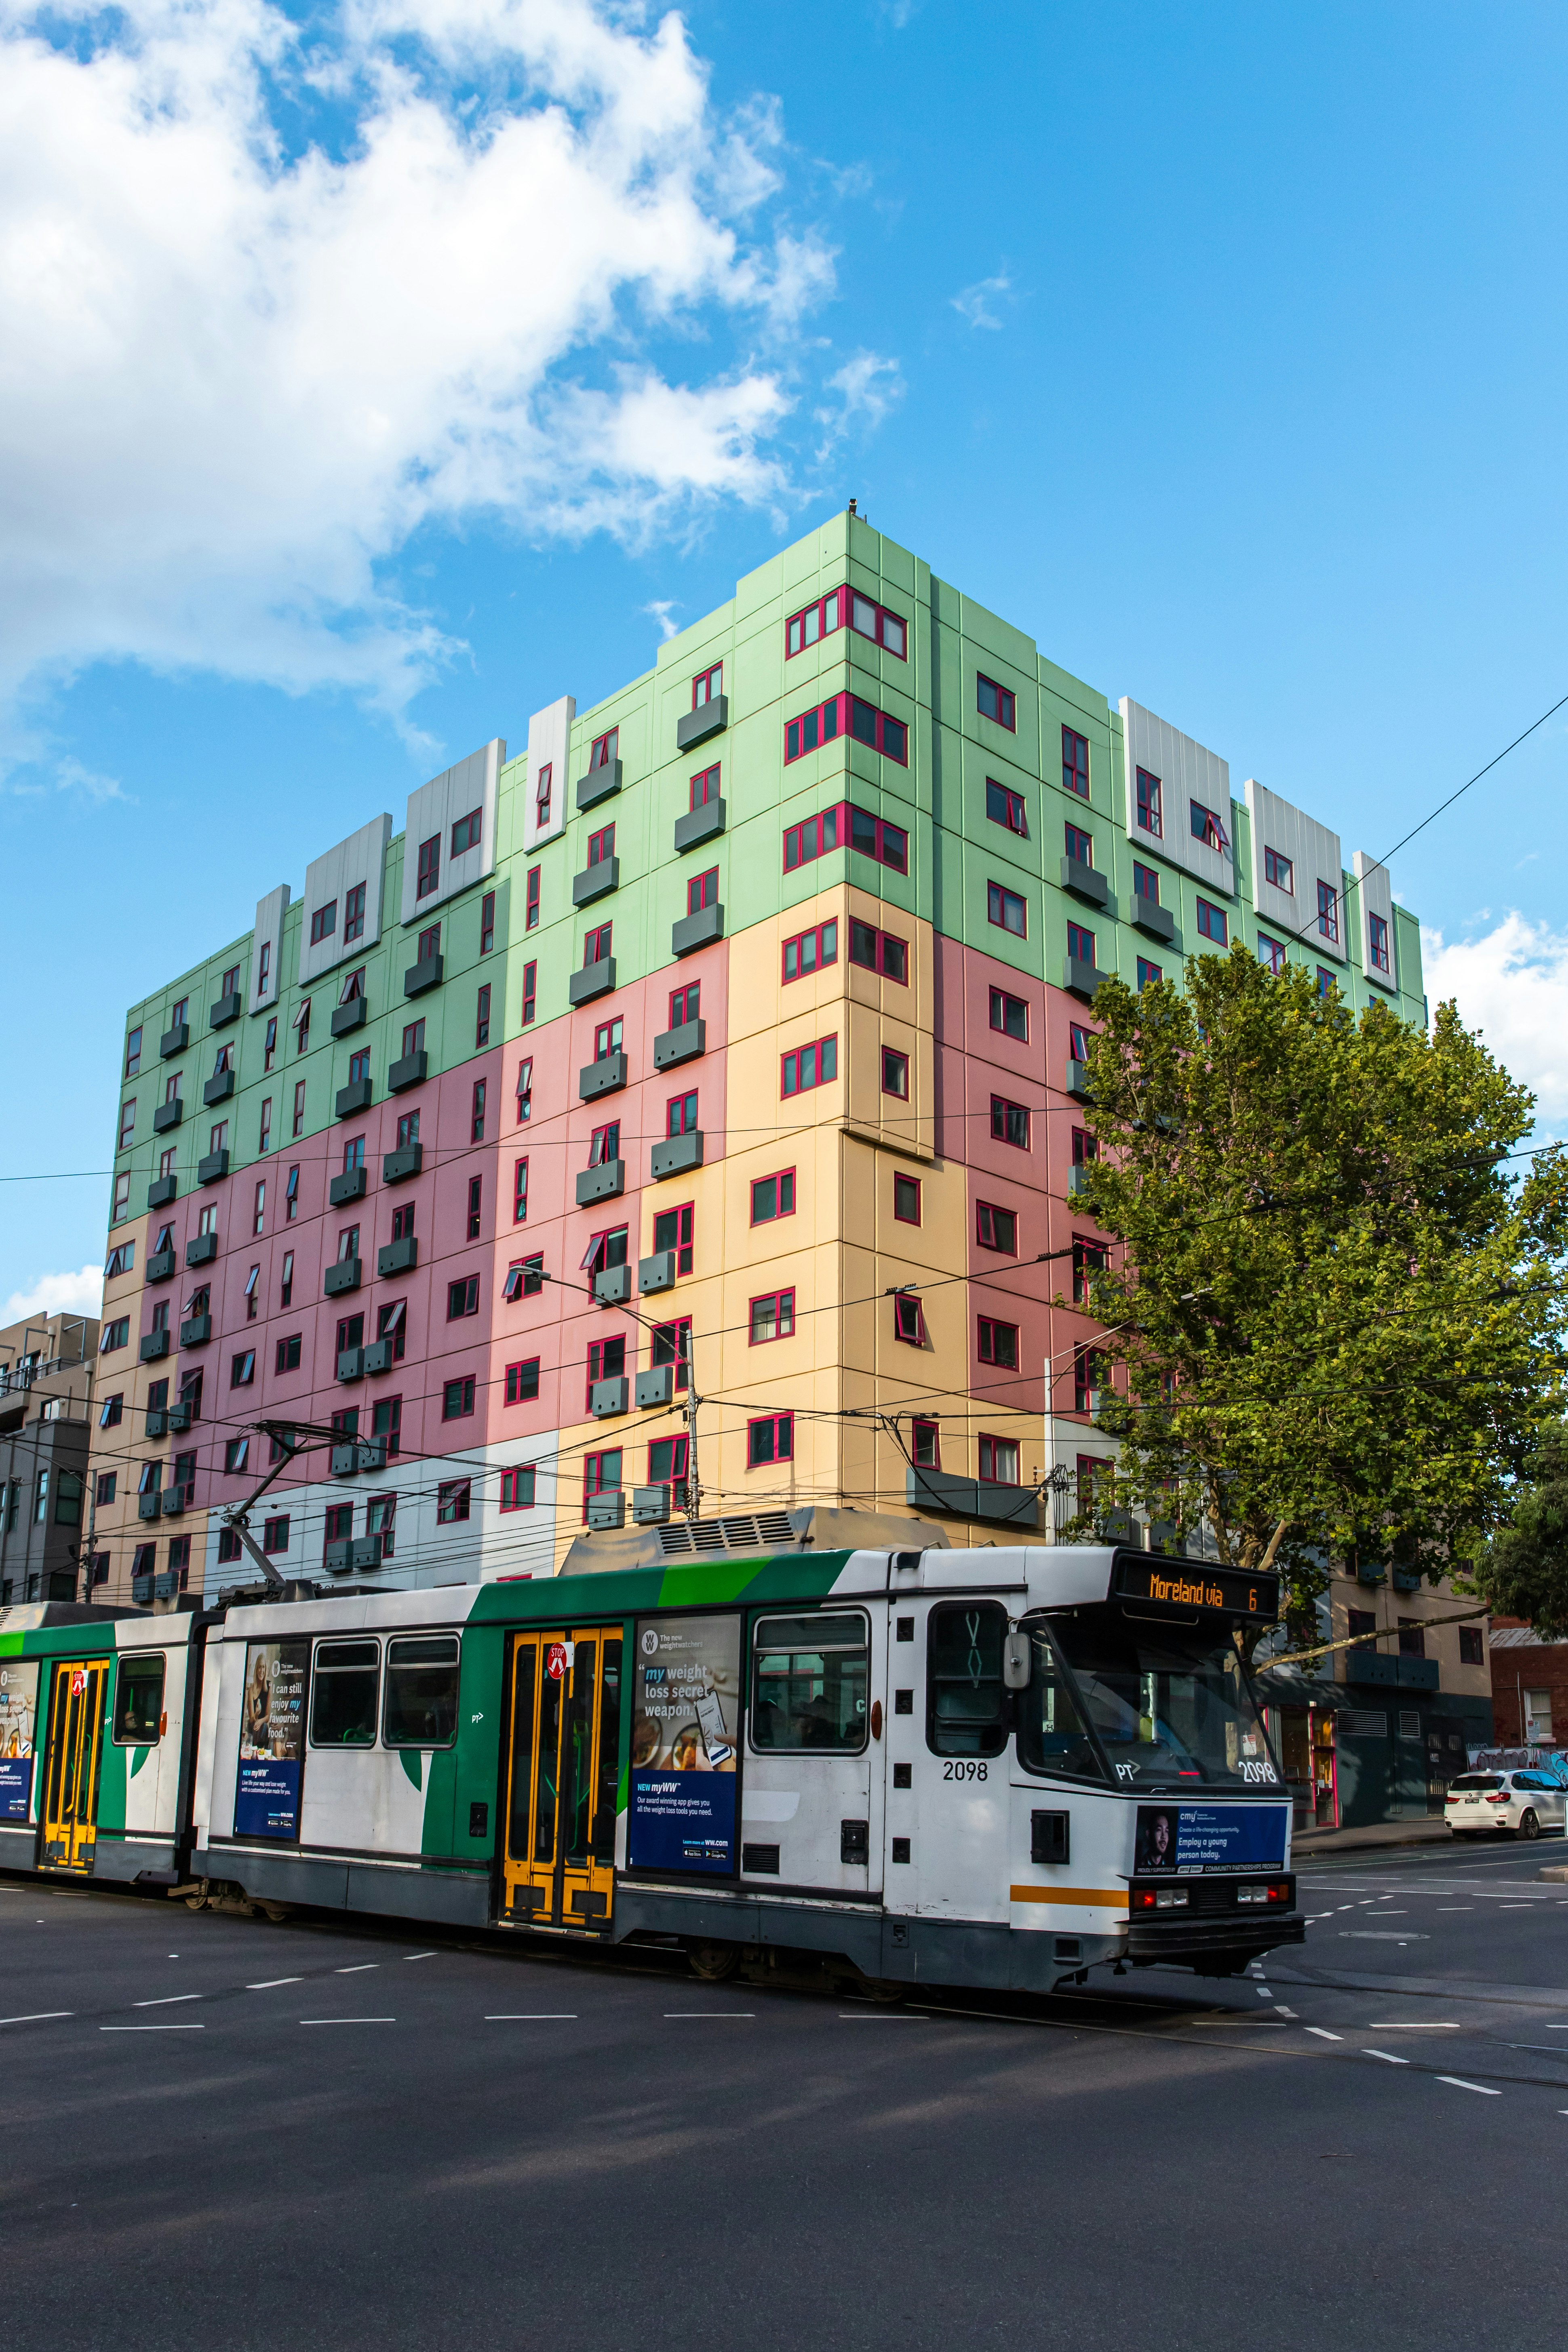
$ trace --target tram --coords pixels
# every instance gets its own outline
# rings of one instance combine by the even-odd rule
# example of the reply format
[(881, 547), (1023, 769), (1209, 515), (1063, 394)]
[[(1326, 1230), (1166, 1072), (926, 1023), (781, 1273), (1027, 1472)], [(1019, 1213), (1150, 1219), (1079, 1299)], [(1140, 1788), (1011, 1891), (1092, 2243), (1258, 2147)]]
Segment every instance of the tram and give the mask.
[(702, 1976), (786, 1954), (847, 1963), (875, 1986), (932, 1984), (1042, 1990), (1083, 1979), (1090, 1968), (1175, 1964), (1221, 1977), (1304, 1934), (1289, 1866), (1290, 1805), (1244, 1661), (1241, 1632), (1276, 1620), (1277, 1580), (1120, 1547), (797, 1551), (422, 1590), (238, 1594), (219, 1608), (162, 1616), (54, 1604), (0, 1612), (0, 1867), (160, 1889), (192, 1902), (316, 1907), (581, 1941), (678, 1945)]

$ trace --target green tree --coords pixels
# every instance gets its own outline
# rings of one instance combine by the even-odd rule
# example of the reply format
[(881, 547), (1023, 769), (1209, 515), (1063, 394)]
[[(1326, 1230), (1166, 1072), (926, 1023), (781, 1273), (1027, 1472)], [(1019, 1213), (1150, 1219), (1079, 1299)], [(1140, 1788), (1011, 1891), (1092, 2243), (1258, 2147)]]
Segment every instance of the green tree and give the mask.
[(1568, 1425), (1557, 1423), (1543, 1431), (1528, 1483), (1520, 1489), (1510, 1518), (1478, 1565), (1472, 1582), (1494, 1613), (1524, 1619), (1547, 1639), (1568, 1636)]
[(1568, 1222), (1568, 1166), (1561, 1153), (1510, 1160), (1532, 1122), (1533, 1102), (1444, 1005), (1425, 1036), (1379, 1003), (1355, 1018), (1336, 991), (1323, 997), (1300, 966), (1275, 976), (1240, 946), (1188, 962), (1184, 991), (1162, 981), (1135, 994), (1116, 980), (1100, 985), (1088, 1075), (1098, 1156), (1085, 1173), (1082, 1204), (1122, 1247), (1090, 1281), (1089, 1304), (1108, 1328), (1099, 1352), (1121, 1375), (1098, 1377), (1100, 1424), (1121, 1443), (1115, 1486), (1098, 1490), (1095, 1515), (1131, 1502), (1185, 1531), (1206, 1520), (1225, 1561), (1257, 1567), (1283, 1521), (1277, 1556), (1293, 1613), (1324, 1588), (1330, 1558), (1404, 1559), (1436, 1577), (1475, 1554), (1509, 1516), (1516, 1481), (1560, 1405), (1560, 1313), (1554, 1276)]

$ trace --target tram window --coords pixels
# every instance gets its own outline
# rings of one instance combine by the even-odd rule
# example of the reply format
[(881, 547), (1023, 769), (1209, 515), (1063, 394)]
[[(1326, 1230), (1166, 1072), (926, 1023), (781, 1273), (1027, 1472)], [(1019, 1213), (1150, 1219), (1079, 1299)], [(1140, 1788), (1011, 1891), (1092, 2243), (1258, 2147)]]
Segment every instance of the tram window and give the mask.
[(1003, 1752), (1010, 1729), (1011, 1705), (1003, 1679), (1003, 1659), (1008, 1616), (997, 1602), (979, 1601), (942, 1605), (932, 1610), (928, 1627), (927, 1740), (934, 1753), (952, 1756), (994, 1756)]
[(113, 1738), (119, 1744), (143, 1745), (159, 1740), (165, 1671), (165, 1656), (162, 1652), (140, 1656), (124, 1656), (120, 1660), (113, 1728)]
[(379, 1682), (379, 1648), (375, 1640), (320, 1643), (315, 1651), (310, 1729), (311, 1743), (317, 1747), (371, 1748), (375, 1741)]
[(751, 1733), (752, 1748), (760, 1753), (809, 1750), (840, 1754), (859, 1752), (866, 1746), (868, 1637), (866, 1619), (858, 1612), (762, 1619), (754, 1628)]
[(1087, 1726), (1065, 1669), (1043, 1625), (1031, 1626), (1031, 1676), (1027, 1690), (1019, 1696), (1017, 1740), (1020, 1759), (1030, 1770), (1101, 1780), (1106, 1778), (1105, 1768)]
[(454, 1744), (457, 1731), (459, 1664), (458, 1642), (455, 1636), (429, 1636), (391, 1640), (387, 1646), (384, 1738), (387, 1747), (441, 1747)]

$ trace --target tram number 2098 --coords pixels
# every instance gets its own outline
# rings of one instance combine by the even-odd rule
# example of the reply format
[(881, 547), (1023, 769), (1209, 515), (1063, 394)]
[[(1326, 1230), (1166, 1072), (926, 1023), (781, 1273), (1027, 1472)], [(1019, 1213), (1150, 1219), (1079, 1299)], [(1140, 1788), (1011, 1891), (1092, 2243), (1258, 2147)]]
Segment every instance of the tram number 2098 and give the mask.
[(942, 1778), (946, 1781), (984, 1781), (988, 1777), (988, 1766), (984, 1761), (955, 1760), (944, 1763)]

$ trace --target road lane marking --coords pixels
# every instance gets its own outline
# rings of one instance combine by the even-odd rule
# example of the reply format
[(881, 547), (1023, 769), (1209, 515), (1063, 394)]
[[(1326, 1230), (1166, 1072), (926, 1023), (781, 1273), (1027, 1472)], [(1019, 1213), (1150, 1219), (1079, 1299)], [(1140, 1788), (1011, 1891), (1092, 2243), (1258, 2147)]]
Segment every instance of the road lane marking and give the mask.
[(1461, 2078), (1439, 2074), (1436, 2080), (1484, 2095), (1497, 2096), (1502, 2095), (1498, 2089), (1470, 2082)]
[(1364, 2048), (1362, 2053), (1372, 2056), (1384, 2062), (1399, 2065), (1408, 2065), (1411, 2062), (1406, 2059), (1372, 2048)]
[(1473, 1910), (1474, 1905), (1463, 1906), (1436, 1906), (1439, 1913), (1448, 1913), (1468, 1912)]
[(840, 2021), (929, 2021), (928, 2013), (893, 2009), (871, 2009), (837, 2013)]
[(152, 2006), (169, 2005), (197, 2000), (205, 1997), (198, 1993), (185, 1994), (187, 1995), (164, 1997), (135, 2002), (133, 2006), (140, 2008)]
[(339, 1968), (333, 1972), (340, 1973), (355, 1973), (375, 1969), (381, 1964), (374, 1963), (364, 1963)]
[(72, 2017), (75, 2012), (37, 2012), (0, 2019), (0, 2026), (19, 2022), (49, 2021)]
[(422, 1960), (428, 1958), (440, 1956), (434, 1950), (427, 1950), (402, 1956), (405, 1961)]
[(1458, 2021), (1369, 2021), (1366, 2030), (1394, 2031), (1464, 2030)]
[(308, 2019), (298, 2021), (301, 2026), (310, 2026), (395, 2022), (396, 2019), (390, 2017), (361, 2017), (357, 2018)]
[(251, 1990), (275, 1989), (276, 1987), (304, 1981), (303, 1978), (299, 1976), (292, 1976), (278, 1979), (263, 1980), (247, 1985), (245, 1989)]
[(205, 2031), (205, 2025), (199, 2022), (114, 2026), (102, 2026), (98, 2030), (107, 2032), (153, 2032), (195, 2031)]
[(1280, 2004), (1276, 2013), (1283, 2019), (1295, 2020), (1296, 2011)]
[(578, 2012), (531, 2012), (527, 2013), (486, 2013), (485, 2021), (576, 2021)]
[(1304, 2030), (1315, 2036), (1335, 2042), (1342, 2042), (1344, 2037), (1329, 2030), (1308, 2025)]
[(755, 2012), (722, 2012), (703, 2011), (700, 2012), (664, 2012), (666, 2020), (730, 2019), (754, 2019)]

